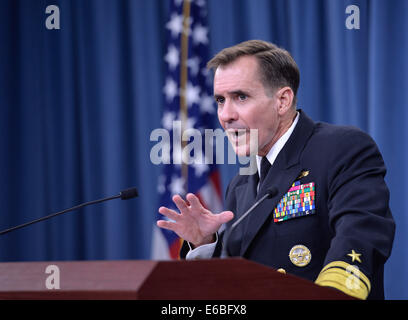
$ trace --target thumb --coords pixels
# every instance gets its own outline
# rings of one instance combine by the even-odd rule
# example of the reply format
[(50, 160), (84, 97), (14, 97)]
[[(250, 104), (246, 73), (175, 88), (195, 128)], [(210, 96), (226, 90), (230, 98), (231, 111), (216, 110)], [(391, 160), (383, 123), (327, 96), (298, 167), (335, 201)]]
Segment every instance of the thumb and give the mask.
[(219, 223), (223, 224), (233, 219), (234, 217), (234, 213), (231, 211), (225, 211), (218, 214), (219, 219)]

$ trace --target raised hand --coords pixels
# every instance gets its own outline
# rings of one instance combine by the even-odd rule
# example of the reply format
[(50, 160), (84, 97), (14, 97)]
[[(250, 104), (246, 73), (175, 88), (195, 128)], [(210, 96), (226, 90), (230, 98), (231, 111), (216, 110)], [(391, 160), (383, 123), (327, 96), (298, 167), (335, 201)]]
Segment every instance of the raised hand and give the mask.
[(223, 223), (225, 223), (233, 219), (234, 215), (231, 211), (225, 211), (218, 214), (214, 214), (210, 211), (203, 207), (198, 198), (190, 192), (186, 197), (187, 202), (178, 195), (173, 196), (172, 200), (180, 211), (179, 213), (166, 207), (159, 207), (159, 213), (174, 221), (169, 221), (161, 220), (157, 221), (157, 226), (166, 229), (171, 230), (177, 234), (181, 238), (191, 243), (196, 247), (201, 245), (210, 243), (214, 241), (214, 236)]

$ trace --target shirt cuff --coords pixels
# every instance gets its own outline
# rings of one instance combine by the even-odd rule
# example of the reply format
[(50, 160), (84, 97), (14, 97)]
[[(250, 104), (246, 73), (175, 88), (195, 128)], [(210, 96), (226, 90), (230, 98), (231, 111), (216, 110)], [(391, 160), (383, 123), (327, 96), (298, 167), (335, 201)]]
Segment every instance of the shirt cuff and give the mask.
[(205, 259), (209, 259), (213, 256), (218, 240), (218, 233), (216, 233), (216, 238), (215, 242), (208, 244), (202, 245), (194, 249), (192, 249), (191, 244), (187, 242), (190, 249), (186, 256), (186, 260)]

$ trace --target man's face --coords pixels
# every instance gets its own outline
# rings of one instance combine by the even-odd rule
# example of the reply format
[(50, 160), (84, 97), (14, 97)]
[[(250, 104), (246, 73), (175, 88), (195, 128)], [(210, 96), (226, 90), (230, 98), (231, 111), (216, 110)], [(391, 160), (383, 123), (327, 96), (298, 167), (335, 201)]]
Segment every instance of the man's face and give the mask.
[(258, 129), (258, 154), (262, 156), (266, 155), (277, 139), (276, 137), (280, 120), (278, 112), (279, 100), (272, 92), (267, 91), (261, 81), (258, 69), (258, 62), (254, 56), (243, 56), (229, 64), (217, 67), (214, 78), (214, 94), (218, 107), (218, 117), (221, 125), (226, 132), (235, 152), (240, 156), (248, 156), (250, 153), (250, 129)]

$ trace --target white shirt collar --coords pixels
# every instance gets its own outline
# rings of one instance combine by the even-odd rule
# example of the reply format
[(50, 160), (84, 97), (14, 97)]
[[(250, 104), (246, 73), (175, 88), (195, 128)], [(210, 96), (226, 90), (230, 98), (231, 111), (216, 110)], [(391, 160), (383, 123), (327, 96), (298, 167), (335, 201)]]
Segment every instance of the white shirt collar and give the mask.
[[(284, 146), (291, 135), (298, 121), (299, 117), (299, 112), (297, 112), (297, 115), (289, 129), (280, 137), (272, 147), (266, 156), (269, 161), (271, 165), (273, 165), (279, 153)], [(260, 166), (262, 158), (261, 156), (256, 155), (257, 165), (258, 169), (258, 173), (260, 176)]]

